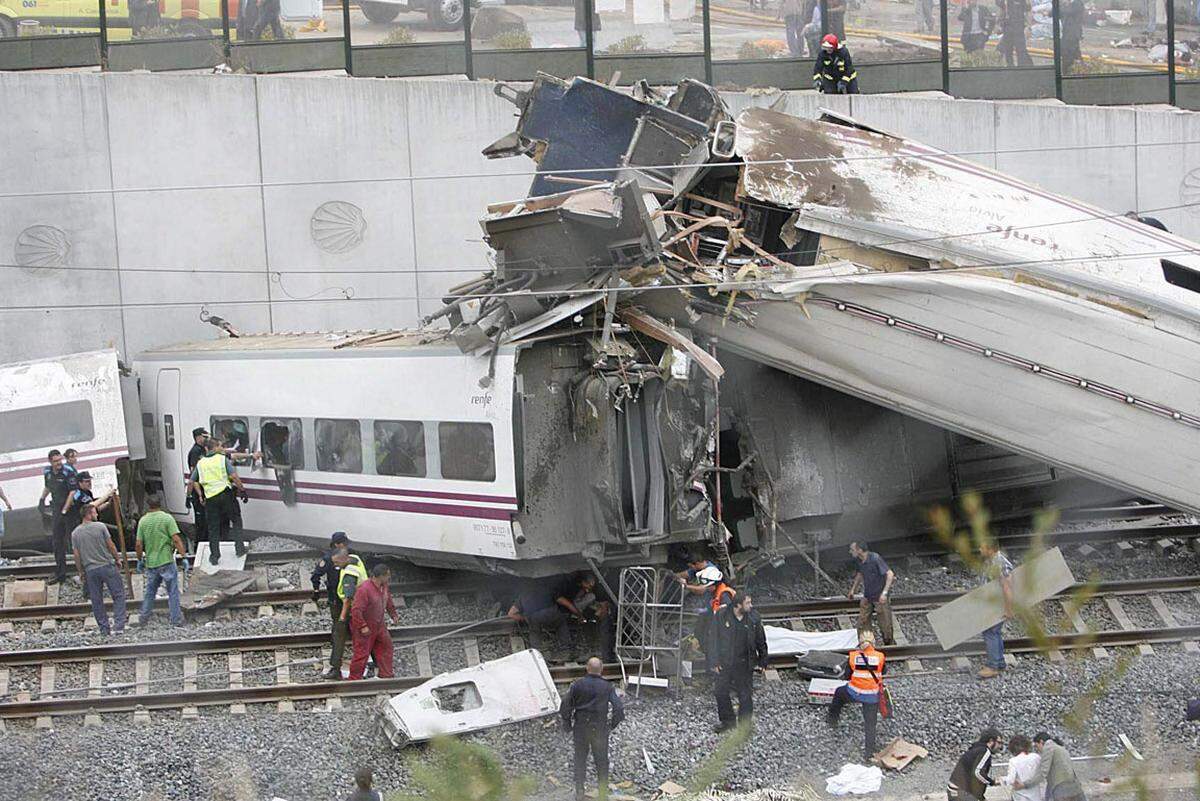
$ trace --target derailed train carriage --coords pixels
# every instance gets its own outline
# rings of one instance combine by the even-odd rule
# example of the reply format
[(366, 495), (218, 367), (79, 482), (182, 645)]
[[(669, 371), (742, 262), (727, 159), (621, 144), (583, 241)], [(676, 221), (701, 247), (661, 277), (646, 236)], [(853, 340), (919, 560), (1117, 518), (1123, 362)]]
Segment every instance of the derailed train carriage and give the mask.
[(182, 519), (186, 432), (199, 425), (266, 456), (243, 473), (254, 499), (244, 510), (248, 530), (322, 541), (334, 529), (347, 529), (361, 546), (429, 564), (537, 576), (593, 565), (662, 562), (672, 546), (700, 542), (770, 553), (864, 536), (872, 539), (922, 529), (925, 508), (980, 489), (994, 514), (1146, 496), (1185, 511), (1200, 511), (1195, 462), (1200, 266), (1193, 244), (841, 117), (806, 120), (752, 108), (732, 119), (711, 87), (685, 80), (669, 98), (641, 85), (628, 94), (588, 80), (541, 77), (526, 91), (496, 88), (521, 109), (517, 130), (484, 150), (489, 156), (529, 155), (539, 167), (527, 198), (491, 205), (481, 223), (497, 269), (452, 291), (422, 331), (256, 335), (160, 348), (138, 359), (150, 476)]

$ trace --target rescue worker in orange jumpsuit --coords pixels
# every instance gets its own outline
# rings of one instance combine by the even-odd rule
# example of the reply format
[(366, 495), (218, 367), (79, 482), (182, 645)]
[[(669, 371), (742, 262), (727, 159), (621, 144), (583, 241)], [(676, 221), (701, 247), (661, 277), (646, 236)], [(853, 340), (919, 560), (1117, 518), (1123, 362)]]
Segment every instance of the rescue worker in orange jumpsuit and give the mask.
[(354, 596), (351, 614), (351, 627), (353, 639), (353, 653), (350, 668), (350, 680), (362, 680), (369, 655), (373, 658), (380, 678), (390, 678), (394, 676), (393, 663), (393, 644), (385, 621), (385, 611), (394, 623), (398, 621), (398, 616), (388, 588), (390, 568), (381, 562), (372, 569), (370, 579), (357, 588)]
[(861, 704), (863, 709), (865, 742), (864, 759), (869, 760), (876, 752), (876, 730), (885, 661), (885, 655), (874, 647), (875, 635), (870, 630), (860, 632), (859, 648), (850, 652), (847, 664), (848, 683), (837, 688), (827, 718), (829, 726), (837, 726), (842, 709), (847, 702), (853, 701)]

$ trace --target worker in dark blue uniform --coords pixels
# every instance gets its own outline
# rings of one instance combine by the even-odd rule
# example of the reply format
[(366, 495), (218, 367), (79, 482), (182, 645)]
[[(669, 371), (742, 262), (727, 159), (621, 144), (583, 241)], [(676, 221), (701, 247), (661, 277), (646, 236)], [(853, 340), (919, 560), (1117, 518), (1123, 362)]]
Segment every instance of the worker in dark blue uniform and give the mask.
[(77, 488), (76, 471), (65, 463), (62, 453), (55, 448), (48, 453), (48, 464), (43, 471), (44, 486), (38, 505), (41, 510), (49, 496), (50, 503), (43, 513), (50, 519), (51, 538), (56, 567), (55, 575), (47, 582), (51, 584), (67, 580), (67, 555), (70, 532), (65, 526), (66, 522), (63, 516), (63, 507)]
[[(727, 731), (738, 725), (751, 725), (753, 712), (753, 676), (756, 671), (762, 671), (768, 665), (768, 653), (765, 630), (757, 613), (753, 611), (751, 596), (744, 591), (735, 597), (732, 605), (724, 608), (714, 622), (713, 638), (716, 643), (717, 664), (715, 668), (717, 676), (714, 686), (719, 722), (715, 728), (717, 732)], [(736, 719), (730, 693), (736, 693), (738, 700)]]
[[(614, 686), (602, 677), (603, 663), (598, 657), (590, 657), (586, 665), (587, 675), (573, 683), (561, 703), (560, 711), (566, 730), (573, 733), (574, 749), (574, 776), (576, 801), (583, 801), (587, 766), (587, 757), (590, 750), (596, 768), (598, 787), (597, 798), (603, 801), (608, 795), (609, 761), (609, 735), (624, 718), (624, 708)], [(612, 709), (611, 721), (608, 714), (610, 705)]]

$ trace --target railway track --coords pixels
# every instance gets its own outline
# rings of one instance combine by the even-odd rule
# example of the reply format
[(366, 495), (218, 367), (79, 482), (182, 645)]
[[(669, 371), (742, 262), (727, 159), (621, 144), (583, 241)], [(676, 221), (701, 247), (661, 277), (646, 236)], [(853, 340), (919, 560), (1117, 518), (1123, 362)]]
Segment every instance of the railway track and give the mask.
[[(44, 727), (56, 716), (183, 708), (187, 715), (198, 714), (199, 707), (228, 705), (233, 712), (243, 711), (247, 703), (276, 703), (281, 710), (292, 710), (297, 701), (325, 701), (328, 708), (337, 708), (342, 698), (393, 693), (415, 686), (432, 675), (431, 640), (452, 638), (461, 644), (465, 666), (480, 662), (479, 645), (481, 638), (506, 638), (513, 652), (526, 647), (515, 624), (503, 618), (473, 623), (449, 623), (392, 628), (397, 645), (414, 650), (419, 674), (364, 682), (320, 682), (302, 679), (300, 667), (320, 667), (329, 632), (319, 631), (215, 639), (156, 642), (110, 642), (93, 646), (0, 652), (0, 719), (34, 718)], [(1166, 599), (1187, 598), (1200, 604), (1200, 578), (1188, 576), (1114, 582), (1088, 587), (1090, 604), (1102, 604), (1119, 625), (1112, 630), (1090, 631), (1065, 594), (1045, 603), (1048, 618), (1057, 604), (1076, 631), (1053, 633), (1039, 643), (1027, 637), (1006, 637), (1006, 650), (1010, 655), (1043, 652), (1052, 660), (1061, 659), (1064, 651), (1090, 648), (1098, 657), (1108, 656), (1109, 648), (1132, 647), (1151, 654), (1154, 645), (1182, 643), (1186, 651), (1200, 653), (1200, 623), (1180, 623)], [(901, 625), (902, 615), (914, 615), (955, 598), (956, 593), (938, 593), (894, 598), (898, 644), (887, 648), (889, 659), (921, 670), (920, 660), (961, 660), (983, 653), (982, 642), (967, 642), (947, 652), (935, 642), (907, 642)], [(786, 621), (794, 628), (830, 618), (839, 626), (848, 624), (858, 605), (843, 598), (760, 605), (758, 609), (765, 619)], [(198, 670), (200, 656), (226, 658), (228, 687), (200, 689), (205, 675)], [(1128, 597), (1147, 598), (1162, 626), (1136, 625), (1120, 603)], [(60, 666), (88, 664), (88, 686), (60, 687), (55, 684)], [(22, 669), (37, 669), (40, 691), (10, 691), (10, 673)], [(134, 662), (136, 679), (132, 682), (105, 683), (105, 664)], [(183, 676), (155, 677), (152, 664), (166, 659), (183, 660)], [(551, 669), (556, 681), (569, 681), (581, 674), (578, 665), (561, 665)], [(248, 686), (243, 679), (249, 673), (273, 673), (274, 683)], [(244, 656), (255, 653), (271, 655), (264, 667), (244, 668)], [(795, 666), (794, 657), (777, 657), (771, 661), (778, 670)], [(153, 688), (169, 684), (183, 687), (156, 693)], [(318, 655), (297, 658), (296, 650)]]
[[(399, 606), (407, 598), (472, 594), (485, 595), (495, 584), (485, 576), (479, 575), (448, 581), (408, 582), (392, 584), (393, 596)], [(265, 607), (311, 605), (308, 613), (317, 614), (318, 610), (311, 600), (311, 589), (292, 588), (279, 590), (247, 591), (237, 595), (217, 607), (198, 611), (199, 614), (217, 614), (222, 609), (235, 609), (254, 608), (261, 610)], [(91, 619), (91, 603), (54, 603), (46, 605), (19, 607), (0, 607), (0, 624), (48, 620)], [(134, 598), (129, 601), (131, 614), (136, 611), (135, 606), (140, 603), (141, 593), (140, 584), (134, 584)], [(157, 598), (154, 608), (159, 611), (166, 610), (166, 599)], [(106, 600), (106, 607), (111, 609), (111, 600)]]
[[(1074, 528), (1052, 530), (1039, 538), (1046, 547), (1080, 544), (1100, 545), (1117, 543), (1123, 541), (1178, 539), (1194, 540), (1200, 537), (1200, 525), (1189, 516), (1160, 516), (1137, 518), (1122, 522), (1107, 521), (1102, 525), (1087, 525)], [(880, 541), (876, 548), (883, 556), (893, 558), (902, 556), (935, 557), (946, 555), (951, 550), (940, 543), (932, 542), (928, 534), (918, 538), (906, 538)], [(1026, 550), (1038, 543), (1039, 536), (1028, 530), (994, 532), (999, 546), (1012, 551)]]
[[(55, 563), (52, 558), (37, 558), (35, 559), (24, 559), (10, 564), (0, 565), (0, 580), (31, 579), (50, 579), (56, 571)], [(314, 549), (302, 549), (275, 551), (258, 551), (250, 550), (247, 554), (247, 564), (257, 566), (278, 565), (309, 561), (319, 558), (320, 552)], [(132, 565), (136, 561), (136, 555), (129, 551), (126, 555)], [(188, 562), (194, 565), (194, 555), (189, 555)]]

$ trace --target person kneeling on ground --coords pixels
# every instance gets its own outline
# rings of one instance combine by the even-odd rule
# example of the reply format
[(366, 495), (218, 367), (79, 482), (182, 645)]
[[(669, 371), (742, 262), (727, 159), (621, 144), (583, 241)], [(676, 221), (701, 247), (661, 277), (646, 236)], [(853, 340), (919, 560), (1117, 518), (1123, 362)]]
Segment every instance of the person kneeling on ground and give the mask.
[(144, 594), (139, 617), (138, 626), (145, 626), (151, 619), (154, 602), (160, 585), (165, 584), (168, 596), (168, 614), (171, 625), (178, 627), (184, 623), (180, 600), (180, 588), (178, 572), (174, 559), (176, 552), (183, 561), (185, 573), (187, 569), (187, 556), (178, 525), (173, 517), (161, 509), (161, 499), (156, 495), (150, 495), (147, 499), (149, 511), (141, 517), (137, 525), (135, 549), (138, 561), (138, 572), (146, 574)]
[[(716, 732), (724, 732), (740, 724), (751, 724), (753, 711), (753, 672), (764, 670), (768, 662), (768, 655), (765, 630), (756, 612), (752, 612), (752, 596), (744, 591), (735, 597), (733, 604), (725, 608), (716, 619), (710, 637), (716, 644), (716, 680), (714, 686), (719, 722), (715, 728)], [(730, 692), (736, 692), (738, 699), (736, 722)]]
[(378, 677), (383, 678), (393, 678), (393, 644), (385, 621), (385, 611), (394, 623), (399, 619), (389, 590), (390, 568), (381, 562), (372, 569), (370, 579), (356, 590), (351, 611), (351, 629), (353, 637), (353, 654), (350, 669), (350, 680), (359, 680), (363, 678), (368, 656), (372, 657), (378, 668)]
[(838, 687), (834, 694), (826, 722), (831, 726), (837, 726), (842, 709), (846, 703), (852, 701), (862, 705), (864, 720), (864, 761), (869, 761), (876, 751), (876, 730), (882, 687), (882, 677), (885, 666), (885, 655), (874, 647), (875, 637), (873, 631), (865, 630), (859, 634), (859, 648), (850, 652), (846, 668), (848, 683)]

